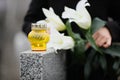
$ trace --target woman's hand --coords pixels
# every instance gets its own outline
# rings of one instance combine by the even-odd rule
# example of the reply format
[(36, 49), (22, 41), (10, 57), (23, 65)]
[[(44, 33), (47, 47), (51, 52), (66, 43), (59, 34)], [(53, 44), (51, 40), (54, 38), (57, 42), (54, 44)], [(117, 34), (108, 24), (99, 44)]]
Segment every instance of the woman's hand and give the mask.
[[(93, 37), (97, 46), (99, 47), (103, 47), (106, 48), (110, 46), (112, 41), (112, 39), (111, 35), (109, 31), (106, 27), (103, 27), (101, 28), (93, 34)], [(86, 48), (89, 48), (90, 46), (89, 42), (86, 46)]]

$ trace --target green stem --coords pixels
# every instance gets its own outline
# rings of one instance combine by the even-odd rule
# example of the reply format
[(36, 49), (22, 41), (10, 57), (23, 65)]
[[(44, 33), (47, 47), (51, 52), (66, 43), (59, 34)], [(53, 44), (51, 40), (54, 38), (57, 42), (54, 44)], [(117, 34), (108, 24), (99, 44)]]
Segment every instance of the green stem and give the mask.
[(68, 20), (66, 23), (66, 27), (68, 35), (71, 36), (74, 40), (74, 34), (72, 30), (71, 25)]

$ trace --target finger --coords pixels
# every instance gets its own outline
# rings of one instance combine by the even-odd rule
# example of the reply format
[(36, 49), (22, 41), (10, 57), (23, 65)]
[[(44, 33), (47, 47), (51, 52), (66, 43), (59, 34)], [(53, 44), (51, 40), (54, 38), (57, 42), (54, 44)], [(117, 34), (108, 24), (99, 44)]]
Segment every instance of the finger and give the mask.
[(95, 40), (101, 35), (97, 32), (93, 34), (93, 36), (94, 40)]
[(106, 37), (102, 36), (101, 37), (97, 43), (99, 47), (101, 47), (106, 43), (107, 39)]
[(106, 41), (106, 40), (103, 36), (99, 36), (95, 41), (97, 46), (99, 46), (99, 47), (103, 45)]
[(111, 39), (109, 39), (111, 38), (107, 39), (106, 43), (102, 46), (105, 48), (108, 48), (111, 44)]

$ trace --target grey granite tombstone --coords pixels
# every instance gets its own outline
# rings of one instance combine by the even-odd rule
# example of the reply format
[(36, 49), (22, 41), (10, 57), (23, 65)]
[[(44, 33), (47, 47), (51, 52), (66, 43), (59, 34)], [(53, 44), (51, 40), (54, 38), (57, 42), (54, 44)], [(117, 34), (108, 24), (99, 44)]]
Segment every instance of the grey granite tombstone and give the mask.
[(60, 52), (59, 50), (57, 54), (54, 49), (48, 49), (47, 51), (37, 52), (31, 51), (27, 51), (20, 53), (20, 79), (23, 80), (65, 80), (66, 78), (65, 63), (65, 51), (61, 50)]

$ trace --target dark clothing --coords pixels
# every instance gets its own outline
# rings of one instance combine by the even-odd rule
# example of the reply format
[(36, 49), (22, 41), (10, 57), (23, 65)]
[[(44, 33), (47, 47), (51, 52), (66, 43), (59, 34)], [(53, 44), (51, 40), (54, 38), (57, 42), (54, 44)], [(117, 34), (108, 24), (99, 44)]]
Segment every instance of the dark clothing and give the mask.
[[(89, 4), (90, 2), (90, 7), (87, 7), (87, 9), (89, 12), (92, 18), (92, 19), (96, 17), (98, 17), (104, 20), (107, 20), (108, 16), (109, 17), (113, 18), (114, 21), (111, 21), (107, 22), (106, 27), (109, 29), (111, 34), (113, 38), (113, 41), (118, 41), (116, 42), (120, 41), (119, 34), (120, 36), (120, 25), (119, 27), (120, 19), (120, 12), (115, 9), (118, 9), (120, 5), (119, 6), (119, 2), (117, 3), (118, 0), (113, 1), (115, 2), (115, 3), (106, 0), (88, 0)], [(39, 20), (45, 19), (45, 17), (42, 11), (42, 8), (47, 8), (52, 7), (57, 15), (61, 16), (62, 11), (63, 13), (64, 7), (65, 6), (75, 9), (75, 7), (79, 0), (32, 0), (31, 4), (30, 5), (29, 9), (24, 19), (23, 30), (27, 35), (31, 30), (31, 26), (30, 28), (31, 23), (35, 22)], [(76, 65), (68, 66), (68, 80), (84, 80), (83, 77), (84, 77), (83, 72), (84, 72), (83, 69), (83, 65), (78, 64), (74, 64)], [(98, 70), (98, 72), (92, 72), (94, 73), (93, 75), (91, 74), (92, 75), (90, 80), (115, 80), (111, 78), (112, 79), (105, 79), (103, 74), (101, 70)], [(78, 27), (77, 26), (73, 29), (74, 31), (79, 33), (80, 32)], [(70, 61), (71, 57), (70, 54), (68, 54), (67, 58), (70, 63), (71, 59)]]

